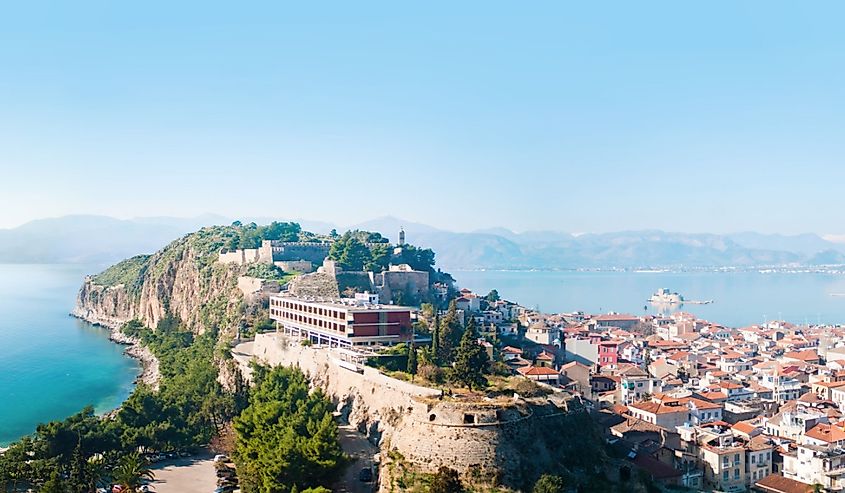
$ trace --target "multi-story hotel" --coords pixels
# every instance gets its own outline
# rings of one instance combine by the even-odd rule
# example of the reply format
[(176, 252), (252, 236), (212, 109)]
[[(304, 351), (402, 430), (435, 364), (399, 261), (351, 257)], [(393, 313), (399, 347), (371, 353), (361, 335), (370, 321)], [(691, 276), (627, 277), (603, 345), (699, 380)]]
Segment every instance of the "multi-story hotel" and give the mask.
[(270, 316), (280, 330), (299, 337), (311, 339), (313, 343), (337, 346), (393, 344), (410, 340), (412, 336), (411, 308), (389, 305), (382, 305), (367, 303), (357, 300), (313, 301), (283, 296), (272, 296), (270, 300)]

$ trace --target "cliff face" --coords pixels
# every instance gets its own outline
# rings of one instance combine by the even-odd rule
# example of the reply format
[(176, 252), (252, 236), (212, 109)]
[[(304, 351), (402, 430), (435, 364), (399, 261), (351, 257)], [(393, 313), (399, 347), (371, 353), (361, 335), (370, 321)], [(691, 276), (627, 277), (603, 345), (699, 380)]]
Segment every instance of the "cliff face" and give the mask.
[(90, 322), (114, 328), (136, 318), (149, 327), (154, 327), (168, 315), (179, 317), (191, 330), (200, 333), (215, 325), (224, 330), (233, 328), (239, 317), (239, 308), (243, 298), (236, 286), (241, 267), (224, 265), (216, 262), (218, 248), (225, 239), (219, 233), (223, 228), (208, 228), (175, 241), (152, 256), (129, 259), (116, 265), (97, 275), (87, 277), (78, 294), (74, 315)]

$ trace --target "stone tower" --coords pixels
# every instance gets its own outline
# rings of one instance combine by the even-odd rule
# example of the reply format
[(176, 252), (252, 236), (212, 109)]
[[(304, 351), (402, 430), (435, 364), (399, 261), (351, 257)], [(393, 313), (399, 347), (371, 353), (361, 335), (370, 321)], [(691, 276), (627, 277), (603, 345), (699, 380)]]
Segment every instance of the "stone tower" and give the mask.
[(400, 228), (399, 235), (398, 244), (399, 246), (403, 246), (405, 243), (405, 235), (404, 228)]

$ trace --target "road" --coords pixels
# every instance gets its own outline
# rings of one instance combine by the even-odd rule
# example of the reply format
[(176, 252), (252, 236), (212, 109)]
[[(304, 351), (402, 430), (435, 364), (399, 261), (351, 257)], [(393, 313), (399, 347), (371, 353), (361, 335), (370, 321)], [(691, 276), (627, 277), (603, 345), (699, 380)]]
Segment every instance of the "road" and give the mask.
[(370, 483), (359, 482), (359, 473), (364, 467), (373, 467), (373, 455), (379, 453), (379, 449), (368, 441), (365, 436), (351, 425), (339, 425), (339, 438), (343, 451), (353, 459), (340, 481), (333, 490), (337, 492), (358, 493), (371, 493), (378, 490), (377, 477)]
[(213, 456), (208, 452), (191, 457), (169, 460), (152, 465), (151, 468), (155, 474), (155, 479), (151, 485), (156, 493), (212, 493), (216, 487), (216, 475), (213, 463)]

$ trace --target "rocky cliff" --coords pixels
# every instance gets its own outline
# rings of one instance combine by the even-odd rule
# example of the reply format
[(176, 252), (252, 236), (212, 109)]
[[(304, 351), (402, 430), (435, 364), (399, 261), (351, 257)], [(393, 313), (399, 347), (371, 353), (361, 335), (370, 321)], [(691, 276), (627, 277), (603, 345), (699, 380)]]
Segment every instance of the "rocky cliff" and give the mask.
[(87, 277), (78, 294), (74, 315), (90, 322), (114, 328), (130, 320), (136, 319), (153, 328), (166, 316), (176, 316), (198, 334), (213, 327), (226, 331), (233, 331), (243, 311), (243, 295), (237, 288), (237, 279), (244, 267), (219, 264), (216, 260), (218, 252), (233, 232), (231, 227), (205, 228), (179, 239), (152, 255), (132, 258), (119, 263), (99, 274)]

